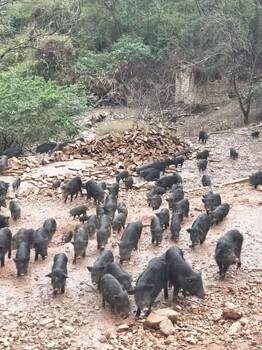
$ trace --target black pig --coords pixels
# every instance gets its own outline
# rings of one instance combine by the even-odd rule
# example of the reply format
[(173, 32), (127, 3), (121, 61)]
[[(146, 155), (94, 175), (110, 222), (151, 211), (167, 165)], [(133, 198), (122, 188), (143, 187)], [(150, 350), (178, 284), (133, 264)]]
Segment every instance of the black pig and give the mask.
[(82, 224), (77, 225), (75, 229), (74, 237), (74, 241), (70, 243), (72, 243), (74, 247), (74, 255), (73, 264), (76, 264), (76, 258), (80, 256), (84, 258), (86, 255), (86, 249), (88, 245), (88, 232), (87, 227), (86, 225), (81, 223)]
[(16, 265), (17, 272), (17, 276), (21, 276), (21, 274), (22, 274), (26, 275), (28, 271), (28, 267), (30, 258), (30, 247), (28, 243), (23, 241), (19, 243), (16, 254), (16, 259), (15, 257), (14, 261)]
[(64, 204), (67, 200), (68, 196), (70, 196), (70, 201), (74, 200), (73, 199), (74, 194), (76, 199), (77, 198), (79, 191), (83, 196), (82, 189), (82, 181), (80, 177), (78, 176), (76, 176), (65, 184), (66, 185), (62, 186), (62, 195), (64, 199)]
[(166, 255), (166, 259), (168, 267), (168, 279), (171, 286), (173, 286), (173, 301), (177, 301), (179, 291), (182, 290), (185, 298), (187, 291), (191, 295), (200, 298), (204, 299), (205, 297), (201, 273), (194, 272), (188, 263), (184, 260), (183, 253), (178, 247), (172, 247), (167, 250)]
[(0, 256), (1, 266), (3, 267), (5, 264), (5, 255), (8, 251), (8, 257), (10, 260), (11, 256), (11, 247), (12, 233), (10, 229), (5, 227), (0, 229)]
[(129, 261), (131, 257), (132, 250), (135, 249), (135, 251), (138, 247), (138, 240), (140, 239), (142, 228), (143, 227), (141, 221), (136, 221), (138, 222), (133, 222), (129, 223), (122, 235), (119, 245), (120, 264), (122, 264), (124, 260), (125, 261)]
[(53, 295), (57, 295), (58, 290), (62, 295), (65, 291), (65, 286), (67, 277), (68, 279), (67, 272), (67, 264), (68, 260), (67, 256), (63, 253), (59, 253), (54, 256), (54, 260), (51, 273), (47, 274), (46, 277), (50, 277), (53, 288)]
[(102, 295), (102, 306), (105, 307), (105, 301), (106, 303), (107, 301), (111, 308), (111, 311), (115, 313), (119, 314), (123, 317), (127, 317), (129, 315), (130, 311), (130, 304), (127, 292), (123, 290), (120, 284), (115, 277), (110, 274), (106, 273), (105, 275), (101, 277), (100, 284), (100, 291)]
[(240, 257), (242, 248), (243, 240), (243, 236), (237, 229), (233, 229), (228, 231), (225, 235), (221, 236), (218, 240), (215, 251), (215, 259), (217, 264), (219, 268), (219, 272), (221, 280), (224, 280), (227, 271), (230, 265), (236, 264), (239, 269), (241, 266), (241, 262)]
[(190, 232), (190, 238), (192, 242), (191, 246), (194, 250), (194, 246), (198, 244), (202, 245), (206, 238), (207, 233), (209, 230), (211, 226), (211, 220), (208, 214), (200, 214), (193, 223), (191, 228), (186, 230), (189, 234)]
[(208, 134), (203, 130), (202, 129), (199, 133), (199, 137), (198, 141), (200, 142), (200, 141), (204, 143), (206, 143), (206, 142), (208, 138)]
[(162, 227), (163, 228), (167, 229), (169, 226), (170, 216), (169, 209), (165, 208), (164, 208), (162, 209), (161, 209), (160, 213), (156, 213), (156, 216), (158, 216), (160, 220), (160, 223)]
[(113, 253), (109, 250), (103, 250), (101, 254), (96, 260), (93, 266), (91, 267), (89, 266), (87, 267), (88, 269), (91, 273), (91, 277), (92, 283), (94, 283), (98, 285), (99, 288), (99, 283), (101, 278), (105, 272), (104, 272), (108, 264), (114, 261), (114, 257)]
[(130, 294), (134, 294), (135, 300), (137, 306), (136, 317), (140, 317), (141, 311), (146, 311), (146, 317), (150, 312), (151, 308), (154, 301), (163, 288), (164, 292), (164, 298), (168, 300), (167, 277), (167, 266), (166, 259), (162, 256), (158, 258), (154, 258), (150, 260), (147, 267), (144, 271), (139, 277), (136, 283), (136, 287), (128, 292)]
[(152, 218), (150, 226), (151, 234), (152, 240), (151, 238), (152, 244), (155, 242), (156, 246), (160, 244), (162, 240), (163, 230), (160, 220), (158, 216), (156, 216)]

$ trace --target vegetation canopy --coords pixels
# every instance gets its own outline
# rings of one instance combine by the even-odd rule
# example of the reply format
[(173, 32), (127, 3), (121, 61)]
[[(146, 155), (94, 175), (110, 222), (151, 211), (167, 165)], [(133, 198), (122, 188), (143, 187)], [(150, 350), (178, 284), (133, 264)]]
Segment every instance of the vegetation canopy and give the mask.
[(1, 97), (0, 112), (1, 117), (0, 134), (0, 144), (2, 150), (16, 144), (24, 146), (28, 146), (33, 143), (37, 143), (51, 139), (64, 138), (72, 137), (78, 133), (78, 128), (71, 117), (80, 113), (85, 109), (85, 98), (78, 95), (75, 85), (69, 88), (58, 85), (51, 81), (47, 82), (42, 78), (12, 71), (0, 74), (0, 93)]

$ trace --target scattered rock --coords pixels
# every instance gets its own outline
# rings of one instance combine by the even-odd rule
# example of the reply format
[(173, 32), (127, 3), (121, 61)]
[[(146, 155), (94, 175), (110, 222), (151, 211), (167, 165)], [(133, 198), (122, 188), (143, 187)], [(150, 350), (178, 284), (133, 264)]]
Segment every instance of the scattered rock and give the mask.
[(173, 325), (173, 324), (170, 319), (166, 318), (162, 320), (159, 325), (160, 329), (160, 330), (163, 334), (167, 336), (172, 335), (175, 333), (175, 329)]
[(64, 332), (69, 333), (73, 333), (74, 331), (74, 327), (65, 325), (63, 327)]
[(106, 336), (102, 335), (101, 337), (100, 335), (99, 341), (102, 343), (106, 343), (108, 340)]
[(250, 321), (246, 318), (243, 318), (243, 317), (238, 321), (243, 325), (247, 325), (249, 322)]
[(43, 326), (44, 326), (48, 324), (49, 324), (55, 320), (52, 318), (47, 318), (45, 319), (44, 319), (38, 323)]
[(195, 335), (191, 335), (189, 336), (185, 339), (186, 341), (187, 342), (191, 344), (196, 345), (197, 343), (197, 339), (193, 336)]
[(256, 188), (257, 191), (262, 191), (262, 185), (258, 185)]
[(170, 319), (173, 323), (177, 321), (178, 313), (175, 311), (171, 309), (158, 309), (160, 310), (156, 310), (152, 311), (146, 319), (145, 321), (145, 325), (150, 326), (148, 327), (156, 328), (159, 326), (160, 322), (164, 320), (165, 319)]
[(234, 308), (231, 307), (227, 307), (223, 309), (223, 311), (222, 315), (224, 319), (230, 319), (237, 320), (241, 318), (242, 317), (242, 313), (234, 307)]
[(119, 326), (118, 326), (116, 331), (119, 333), (128, 331), (129, 330), (129, 326), (127, 324), (123, 324)]
[(46, 345), (47, 348), (54, 348), (56, 345), (56, 343), (54, 342), (48, 342)]
[(175, 336), (173, 335), (168, 336), (165, 340), (164, 343), (164, 344), (168, 345), (172, 345), (171, 344), (175, 346), (177, 345), (177, 341)]
[(175, 311), (175, 310), (167, 308), (163, 309), (159, 309), (154, 311), (153, 312), (158, 315), (165, 316), (169, 319), (170, 319), (172, 323), (173, 323), (177, 322), (178, 316), (178, 312)]
[(238, 321), (236, 322), (234, 322), (229, 328), (227, 333), (230, 335), (232, 335), (238, 332), (242, 327), (241, 323)]

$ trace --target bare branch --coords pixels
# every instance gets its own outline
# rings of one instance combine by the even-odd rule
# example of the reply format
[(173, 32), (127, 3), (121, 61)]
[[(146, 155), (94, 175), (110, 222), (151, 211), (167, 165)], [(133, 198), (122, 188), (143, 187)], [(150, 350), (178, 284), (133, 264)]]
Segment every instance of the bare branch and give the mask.
[(50, 36), (54, 34), (57, 30), (57, 26), (51, 33), (44, 34), (42, 33), (38, 33), (34, 35), (31, 36), (27, 39), (22, 42), (14, 44), (10, 46), (6, 49), (0, 55), (0, 59), (2, 59), (9, 53), (17, 50), (29, 48), (35, 49), (37, 50), (38, 48), (31, 43), (37, 38), (41, 37)]

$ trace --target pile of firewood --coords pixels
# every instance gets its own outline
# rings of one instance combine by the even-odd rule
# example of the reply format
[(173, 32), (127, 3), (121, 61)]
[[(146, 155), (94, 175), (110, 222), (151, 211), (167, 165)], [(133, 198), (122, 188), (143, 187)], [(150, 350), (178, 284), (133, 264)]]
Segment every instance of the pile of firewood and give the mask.
[(177, 136), (175, 129), (167, 128), (161, 128), (157, 129), (152, 127), (150, 131), (144, 130), (127, 131), (122, 134), (108, 134), (102, 137), (96, 137), (95, 139), (82, 142), (77, 142), (73, 144), (69, 144), (61, 151), (57, 151), (49, 155), (38, 154), (33, 156), (14, 158), (10, 158), (8, 168), (5, 172), (6, 175), (20, 175), (29, 172), (33, 168), (53, 162), (64, 161), (75, 159), (91, 159), (97, 164), (96, 167), (124, 168), (132, 171), (139, 165), (152, 162), (156, 160), (179, 155), (180, 154), (191, 153), (188, 143)]
[(178, 138), (174, 129), (151, 129), (150, 131), (142, 130), (128, 131), (120, 135), (114, 134), (108, 134), (102, 137), (90, 141), (73, 144), (68, 145), (63, 151), (68, 156), (76, 155), (87, 158), (90, 158), (101, 165), (108, 166), (122, 165), (124, 168), (133, 170), (137, 166), (144, 163), (149, 163), (156, 160), (185, 153), (190, 151), (189, 146), (187, 142)]

